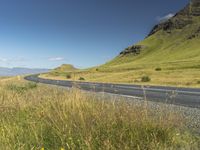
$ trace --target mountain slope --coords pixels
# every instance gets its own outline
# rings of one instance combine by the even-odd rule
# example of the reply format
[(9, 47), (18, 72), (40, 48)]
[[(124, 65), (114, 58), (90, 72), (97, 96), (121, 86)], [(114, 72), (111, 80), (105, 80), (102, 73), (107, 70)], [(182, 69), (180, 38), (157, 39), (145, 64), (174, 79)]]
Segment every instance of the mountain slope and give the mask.
[[(129, 65), (133, 66), (133, 64), (137, 66), (148, 65), (153, 64), (158, 65), (158, 63), (162, 64), (163, 63), (186, 63), (186, 65), (193, 67), (194, 64), (190, 62), (196, 63), (200, 61), (200, 43), (199, 45), (200, 39), (200, 0), (194, 0), (182, 10), (175, 15), (175, 16), (170, 19), (155, 26), (150, 33), (147, 38), (133, 46), (130, 47), (125, 50), (116, 58), (102, 67), (109, 67), (122, 68), (122, 65), (124, 69), (129, 68)], [(181, 64), (176, 64), (179, 65)]]
[[(128, 83), (137, 84), (165, 85), (180, 86), (200, 87), (200, 28), (200, 0), (192, 0), (185, 8), (180, 11), (173, 17), (163, 22), (163, 21), (153, 27), (148, 36), (142, 41), (125, 49), (125, 50), (120, 53), (120, 55), (103, 65), (89, 69), (73, 72), (74, 79), (78, 79), (81, 77), (88, 81), (103, 82)], [(59, 74), (58, 79), (65, 79), (67, 74)], [(144, 82), (142, 78), (147, 79), (148, 83)]]

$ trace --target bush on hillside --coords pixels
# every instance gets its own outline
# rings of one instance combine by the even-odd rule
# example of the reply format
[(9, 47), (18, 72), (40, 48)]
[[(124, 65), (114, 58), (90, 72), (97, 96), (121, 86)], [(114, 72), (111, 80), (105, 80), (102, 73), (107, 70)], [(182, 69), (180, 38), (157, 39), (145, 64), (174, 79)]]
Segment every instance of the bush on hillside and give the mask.
[(79, 80), (84, 81), (85, 79), (86, 78), (80, 77)]
[(141, 78), (141, 82), (150, 82), (151, 80), (152, 79), (148, 76), (144, 76)]
[(161, 71), (163, 69), (159, 67), (154, 70), (156, 71)]
[(69, 74), (67, 74), (66, 77), (67, 79), (71, 79), (71, 75)]

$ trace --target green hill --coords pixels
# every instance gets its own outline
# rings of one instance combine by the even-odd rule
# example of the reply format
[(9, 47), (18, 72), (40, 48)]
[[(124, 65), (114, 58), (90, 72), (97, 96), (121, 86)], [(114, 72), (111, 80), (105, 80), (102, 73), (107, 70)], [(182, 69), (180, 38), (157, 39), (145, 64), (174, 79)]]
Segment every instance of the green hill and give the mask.
[(71, 73), (78, 71), (79, 70), (72, 65), (70, 64), (64, 64), (62, 65), (61, 66), (54, 69), (48, 73), (42, 74), (39, 76), (46, 78), (53, 78), (60, 77), (58, 76), (65, 77), (65, 79), (68, 75), (68, 79), (70, 77), (71, 79)]
[(72, 65), (70, 64), (64, 64), (59, 67), (55, 69), (54, 70), (54, 71), (63, 72), (69, 72), (79, 70)]
[[(173, 17), (167, 20), (163, 21), (154, 27), (146, 38), (142, 41), (123, 50), (117, 57), (103, 65), (88, 70), (82, 71), (76, 73), (77, 79), (82, 76), (88, 81), (111, 82), (131, 83), (138, 84), (172, 85), (181, 86), (185, 86), (200, 87), (200, 19), (200, 0), (192, 0), (185, 8), (180, 11)], [(148, 78), (148, 80), (143, 80), (143, 78)]]
[(199, 0), (193, 0), (192, 2), (170, 19), (155, 26), (152, 30), (147, 38), (140, 42), (135, 45), (131, 46), (123, 51), (120, 55), (110, 62), (101, 67), (111, 67), (115, 69), (123, 69), (123, 70), (132, 68), (137, 67), (135, 68), (140, 68), (152, 66), (159, 67), (160, 65), (162, 66), (170, 65), (166, 68), (177, 68), (175, 69), (184, 68), (199, 68), (200, 66), (199, 61), (200, 63), (200, 43), (199, 45), (200, 39), (200, 4)]

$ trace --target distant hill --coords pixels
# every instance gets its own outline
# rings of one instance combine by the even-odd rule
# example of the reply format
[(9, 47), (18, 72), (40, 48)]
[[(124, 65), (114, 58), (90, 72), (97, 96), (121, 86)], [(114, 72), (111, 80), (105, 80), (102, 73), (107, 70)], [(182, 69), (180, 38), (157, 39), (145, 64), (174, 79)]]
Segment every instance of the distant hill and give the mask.
[(23, 68), (16, 68), (18, 67), (14, 68), (6, 68), (0, 67), (0, 76), (11, 76), (22, 75), (31, 74), (44, 73), (49, 71), (49, 69), (37, 69)]
[(55, 71), (68, 72), (77, 70), (78, 69), (73, 66), (74, 65), (68, 64), (64, 64), (54, 70)]
[(61, 66), (56, 68), (52, 70), (44, 76), (50, 76), (48, 75), (55, 76), (65, 76), (65, 78), (67, 74), (72, 74), (70, 73), (78, 71), (80, 70), (76, 68), (72, 65), (70, 64), (65, 64), (61, 65)]

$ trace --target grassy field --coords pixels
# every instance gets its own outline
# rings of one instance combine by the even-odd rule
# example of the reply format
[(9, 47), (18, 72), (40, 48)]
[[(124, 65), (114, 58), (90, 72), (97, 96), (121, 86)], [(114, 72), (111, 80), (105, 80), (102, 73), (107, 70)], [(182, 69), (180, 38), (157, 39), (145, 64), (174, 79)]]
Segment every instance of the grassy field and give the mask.
[(30, 149), (35, 150), (43, 148), (53, 150), (62, 148), (67, 149), (139, 149), (137, 150), (144, 149), (179, 149), (183, 148), (188, 149), (198, 149), (200, 145), (200, 138), (199, 134), (194, 134), (192, 128), (187, 127), (187, 123), (190, 122), (189, 118), (184, 118), (181, 113), (171, 110), (165, 106), (154, 109), (150, 109), (147, 102), (138, 105), (134, 103), (128, 102), (122, 99), (118, 100), (117, 99), (104, 96), (97, 96), (94, 94), (90, 95), (75, 88), (69, 91), (64, 89), (42, 85), (24, 81), (18, 78), (13, 78), (10, 80), (0, 82), (0, 142), (0, 149), (9, 150), (17, 149), (24, 150)]
[[(168, 86), (189, 87), (200, 87), (200, 69), (190, 69), (174, 70), (170, 70), (164, 69), (161, 71), (157, 71), (152, 67), (153, 68), (142, 69), (138, 69), (132, 70), (132, 69), (125, 71), (113, 71), (109, 72), (105, 71), (92, 71), (68, 72), (63, 72), (54, 74), (54, 73), (43, 74), (39, 77), (51, 79), (68, 80), (79, 80), (81, 76), (82, 77), (87, 81), (96, 82), (119, 83), (137, 84), (140, 85), (159, 85)], [(142, 82), (142, 77), (145, 77), (143, 76), (147, 76), (152, 80), (148, 82)], [(67, 78), (68, 74), (70, 74), (71, 78)]]

